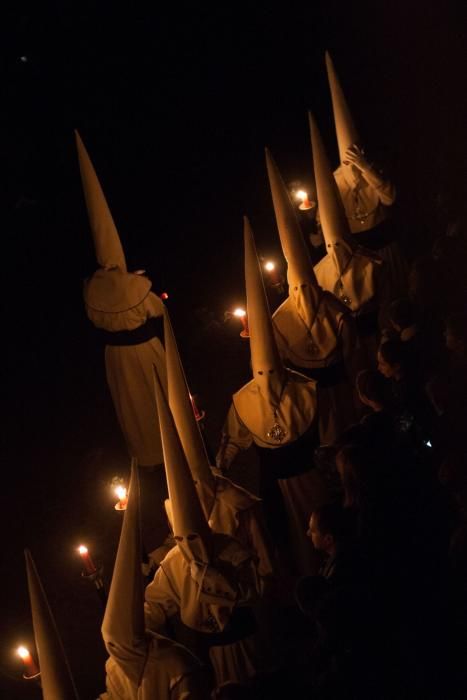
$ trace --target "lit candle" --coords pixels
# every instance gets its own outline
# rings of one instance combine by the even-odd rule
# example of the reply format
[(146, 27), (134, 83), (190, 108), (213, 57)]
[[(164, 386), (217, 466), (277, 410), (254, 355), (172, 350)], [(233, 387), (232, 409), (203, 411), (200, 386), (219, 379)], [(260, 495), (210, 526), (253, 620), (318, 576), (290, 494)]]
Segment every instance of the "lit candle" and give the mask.
[(28, 649), (24, 646), (20, 646), (17, 650), (17, 655), (22, 659), (24, 666), (24, 678), (31, 678), (37, 676), (40, 672), (38, 667)]
[(127, 493), (127, 489), (122, 485), (120, 485), (115, 488), (115, 493), (119, 499), (119, 502), (114, 506), (116, 510), (123, 511), (121, 510), (126, 510), (128, 499)]
[(93, 562), (88, 550), (84, 545), (79, 545), (78, 551), (82, 559), (85, 569), (86, 573), (89, 575), (96, 573), (97, 570)]
[(167, 292), (162, 292), (160, 296), (160, 297), (162, 300), (166, 300), (170, 297), (169, 296)]
[(264, 265), (264, 269), (268, 272), (270, 280), (273, 285), (279, 284), (280, 283), (280, 279), (278, 271), (274, 262), (270, 261), (267, 261)]
[(249, 337), (249, 330), (247, 314), (245, 310), (241, 308), (234, 309), (233, 315), (241, 320), (243, 327), (243, 329), (240, 334), (243, 338)]
[(299, 207), (300, 210), (308, 210), (312, 208), (313, 208), (313, 203), (309, 200), (307, 192), (303, 191), (304, 190), (300, 190), (295, 193), (297, 194), (296, 195), (297, 199), (301, 200)]

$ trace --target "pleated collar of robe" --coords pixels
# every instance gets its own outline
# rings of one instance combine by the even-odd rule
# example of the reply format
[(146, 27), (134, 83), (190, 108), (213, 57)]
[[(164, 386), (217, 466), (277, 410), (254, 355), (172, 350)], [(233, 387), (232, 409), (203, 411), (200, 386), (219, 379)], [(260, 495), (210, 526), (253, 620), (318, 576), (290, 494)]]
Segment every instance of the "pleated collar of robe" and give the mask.
[[(277, 448), (289, 443), (293, 442), (303, 435), (317, 418), (317, 405), (316, 382), (296, 372), (286, 369), (286, 381), (280, 402), (277, 406), (273, 406), (268, 399), (261, 392), (260, 388), (254, 379), (245, 385), (233, 395), (233, 404), (240, 419), (253, 436), (253, 440), (261, 447)], [(268, 435), (276, 424), (282, 429), (283, 437), (279, 441)]]
[(315, 267), (315, 273), (321, 286), (332, 293), (339, 299), (345, 298), (349, 300), (347, 305), (353, 312), (357, 312), (368, 306), (373, 302), (378, 302), (377, 296), (378, 292), (378, 277), (382, 273), (383, 263), (380, 257), (375, 254), (363, 254), (357, 249), (352, 255), (350, 260), (343, 273), (339, 274), (334, 261), (330, 255), (326, 255)]
[(281, 356), (299, 367), (325, 367), (333, 364), (341, 359), (341, 349), (339, 345), (339, 327), (343, 315), (348, 312), (348, 308), (328, 292), (323, 292), (320, 301), (312, 326), (308, 329), (303, 320), (298, 314), (292, 298), (288, 297), (273, 315), (273, 325)]

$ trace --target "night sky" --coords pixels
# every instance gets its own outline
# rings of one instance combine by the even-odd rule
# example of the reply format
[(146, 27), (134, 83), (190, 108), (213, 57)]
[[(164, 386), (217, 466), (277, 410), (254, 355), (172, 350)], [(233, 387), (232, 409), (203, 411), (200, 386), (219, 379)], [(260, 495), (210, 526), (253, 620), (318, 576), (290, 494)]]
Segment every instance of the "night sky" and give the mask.
[[(151, 11), (128, 4), (120, 11), (114, 2), (13, 3), (3, 14), (3, 217), (2, 452), (3, 474), (2, 614), (0, 618), (0, 696), (8, 699), (41, 697), (38, 690), (19, 680), (21, 669), (12, 650), (32, 636), (22, 549), (29, 545), (46, 587), (82, 698), (94, 698), (104, 687), (104, 651), (99, 637), (100, 611), (96, 593), (81, 578), (75, 547), (84, 539), (104, 568), (109, 581), (121, 519), (114, 510), (108, 483), (113, 475), (128, 473), (128, 462), (105, 382), (103, 349), (84, 313), (81, 283), (96, 267), (79, 175), (72, 129), (79, 129), (103, 187), (126, 252), (129, 269), (145, 268), (157, 293), (165, 291), (191, 385), (205, 400), (208, 433), (214, 450), (231, 392), (248, 378), (248, 352), (233, 325), (223, 323), (224, 311), (244, 302), (242, 216), (249, 214), (261, 254), (278, 254), (279, 247), (264, 162), (264, 146), (270, 147), (286, 180), (310, 181), (312, 167), (306, 110), (314, 110), (333, 161), (337, 166), (337, 153), (323, 51), (329, 48), (365, 145), (397, 183), (399, 199), (395, 214), (402, 245), (410, 258), (423, 252), (436, 234), (435, 196), (448, 191), (455, 201), (463, 202), (467, 159), (466, 35), (464, 3), (350, 2), (345, 10), (337, 0), (282, 5), (277, 11), (262, 2), (245, 10), (237, 3), (161, 5)], [(210, 331), (199, 319), (211, 317)]]

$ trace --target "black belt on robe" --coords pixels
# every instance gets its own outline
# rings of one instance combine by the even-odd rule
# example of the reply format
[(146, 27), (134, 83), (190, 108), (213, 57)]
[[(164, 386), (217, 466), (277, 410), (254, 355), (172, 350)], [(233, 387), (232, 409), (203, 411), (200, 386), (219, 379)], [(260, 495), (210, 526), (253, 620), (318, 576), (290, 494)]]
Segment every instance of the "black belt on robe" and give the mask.
[(287, 367), (304, 375), (316, 381), (319, 388), (330, 388), (339, 384), (348, 382), (348, 378), (344, 361), (342, 360), (329, 366), (317, 367), (304, 367), (296, 365), (287, 360)]
[(319, 445), (319, 435), (317, 426), (314, 421), (309, 429), (301, 436), (297, 440), (275, 448), (267, 448), (254, 443), (259, 458), (261, 470), (263, 470), (273, 479), (286, 479), (306, 473), (315, 467), (314, 458), (314, 451)]
[(368, 230), (350, 234), (353, 240), (359, 245), (370, 250), (377, 251), (385, 247), (395, 240), (394, 229), (390, 222), (386, 220)]
[(100, 337), (105, 344), (111, 346), (132, 346), (142, 344), (154, 338), (158, 338), (164, 346), (164, 326), (163, 315), (155, 317), (151, 317), (142, 325), (132, 330), (113, 331), (109, 331), (102, 329), (98, 329)]
[(370, 336), (377, 334), (379, 329), (378, 322), (378, 310), (374, 310), (366, 313), (357, 314), (353, 316), (355, 320), (358, 334), (362, 337)]

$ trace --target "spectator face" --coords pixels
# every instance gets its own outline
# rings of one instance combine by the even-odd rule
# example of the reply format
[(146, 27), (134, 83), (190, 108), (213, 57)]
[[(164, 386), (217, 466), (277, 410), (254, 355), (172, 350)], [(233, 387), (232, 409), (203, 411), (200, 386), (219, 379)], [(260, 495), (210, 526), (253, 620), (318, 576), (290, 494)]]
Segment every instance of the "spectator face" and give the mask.
[(399, 365), (395, 365), (393, 366), (388, 363), (382, 356), (379, 351), (377, 356), (378, 366), (378, 370), (384, 377), (388, 378), (392, 378), (397, 372)]
[(313, 513), (310, 519), (309, 524), (309, 528), (307, 532), (308, 537), (312, 540), (313, 545), (316, 550), (321, 551), (327, 551), (327, 541), (326, 541), (329, 536), (323, 536), (319, 529), (319, 524), (315, 514)]

